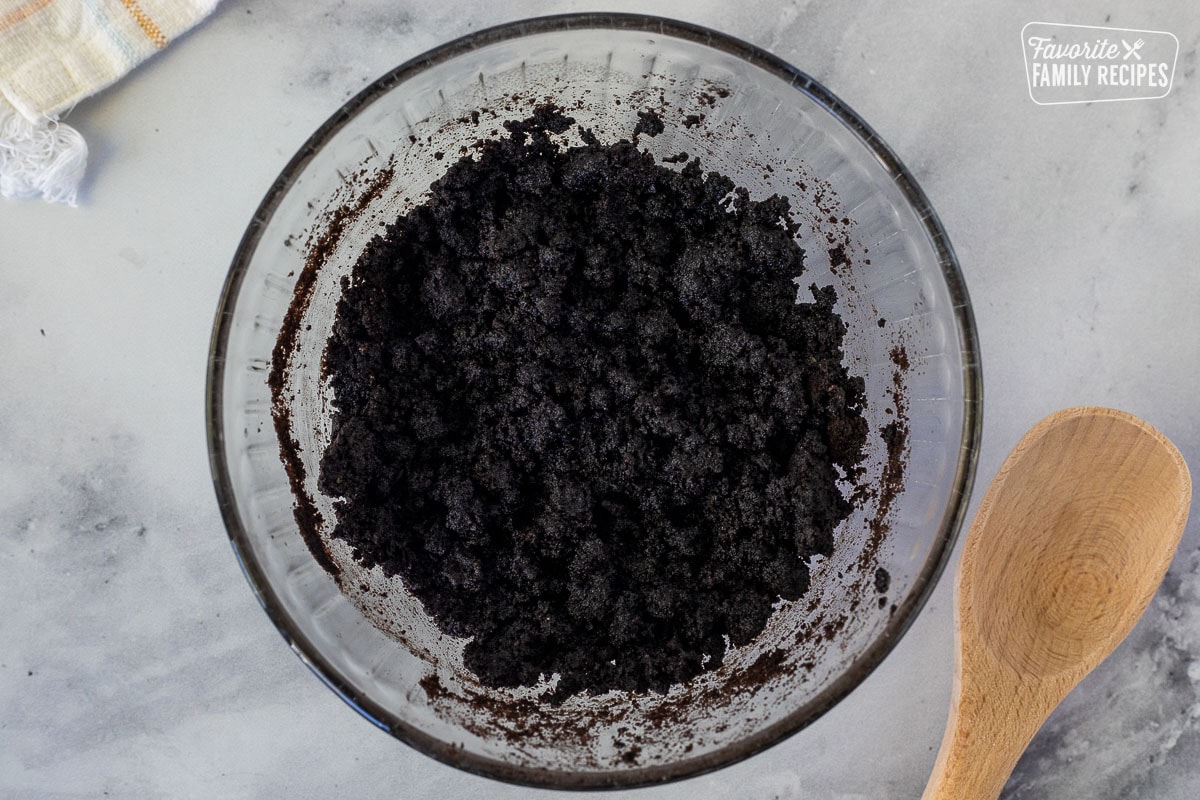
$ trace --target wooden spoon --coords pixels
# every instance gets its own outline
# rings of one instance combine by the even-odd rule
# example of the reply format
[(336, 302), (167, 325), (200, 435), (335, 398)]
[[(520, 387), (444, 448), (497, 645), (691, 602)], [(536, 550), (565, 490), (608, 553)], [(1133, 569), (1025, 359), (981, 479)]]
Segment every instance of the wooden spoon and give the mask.
[(1177, 449), (1158, 431), (1130, 414), (1103, 408), (1071, 408), (1049, 416), (1027, 433), (1005, 461), (986, 494), (968, 534), (958, 572), (955, 613), (957, 650), (952, 702), (945, 736), (923, 800), (995, 800), (1032, 737), (1068, 692), (1128, 635), (1154, 595), (1172, 558), (1187, 519), (1191, 490), (1189, 472)]

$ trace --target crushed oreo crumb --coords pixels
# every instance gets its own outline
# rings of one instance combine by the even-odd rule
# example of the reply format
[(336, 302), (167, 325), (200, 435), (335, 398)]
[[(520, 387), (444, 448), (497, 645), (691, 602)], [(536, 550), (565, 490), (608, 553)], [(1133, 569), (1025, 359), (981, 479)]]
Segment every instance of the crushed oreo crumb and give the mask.
[[(834, 528), (852, 511), (837, 482), (861, 461), (866, 433), (863, 381), (842, 366), (844, 324), (835, 311), (835, 289), (810, 286), (796, 296), (805, 261), (785, 197), (754, 201), (727, 177), (702, 170), (698, 160), (672, 170), (627, 140), (605, 146), (586, 131), (581, 146), (567, 147), (554, 140), (575, 122), (554, 106), (542, 106), (526, 121), (505, 123), (508, 135), (453, 163), (422, 205), (401, 216), (365, 248), (343, 292), (324, 364), (336, 398), (331, 442), (320, 463), (319, 488), (337, 499), (335, 535), (348, 543), (361, 563), (400, 577), (446, 633), (466, 638), (465, 663), (487, 686), (524, 686), (558, 674), (555, 697), (614, 689), (659, 692), (722, 664), (727, 642), (744, 646), (760, 633), (779, 598), (794, 600), (808, 591), (810, 559), (832, 553)], [(662, 120), (640, 114), (634, 133), (661, 133)]]

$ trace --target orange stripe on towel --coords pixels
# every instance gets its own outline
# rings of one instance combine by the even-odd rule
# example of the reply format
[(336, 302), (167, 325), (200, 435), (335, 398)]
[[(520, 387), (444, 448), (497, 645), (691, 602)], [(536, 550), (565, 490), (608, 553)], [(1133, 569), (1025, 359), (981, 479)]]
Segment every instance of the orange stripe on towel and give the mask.
[(50, 4), (53, 0), (31, 0), (20, 6), (19, 6), (0, 17), (0, 31), (10, 28), (30, 17)]
[(143, 11), (136, 0), (120, 0), (124, 6), (156, 48), (163, 49), (168, 43), (168, 39), (150, 16)]

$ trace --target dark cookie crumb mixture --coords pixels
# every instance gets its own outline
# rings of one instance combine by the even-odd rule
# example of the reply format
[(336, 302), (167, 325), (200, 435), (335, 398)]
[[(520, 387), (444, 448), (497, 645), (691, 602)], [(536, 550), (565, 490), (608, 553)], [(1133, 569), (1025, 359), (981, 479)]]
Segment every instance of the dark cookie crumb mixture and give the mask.
[(522, 686), (559, 674), (555, 697), (614, 689), (659, 692), (722, 664), (727, 642), (743, 646), (760, 633), (779, 598), (796, 599), (808, 590), (810, 558), (831, 553), (833, 529), (852, 509), (838, 487), (839, 469), (853, 475), (866, 437), (863, 382), (841, 366), (844, 324), (834, 311), (834, 289), (809, 287), (798, 305), (796, 279), (805, 269), (785, 197), (754, 202), (729, 179), (691, 162), (676, 172), (625, 140), (605, 147), (587, 130), (581, 146), (565, 148), (550, 139), (575, 123), (551, 106), (520, 123), (505, 123), (509, 135), (452, 164), (425, 202), (397, 220), (365, 248), (340, 301), (325, 364), (336, 397), (332, 441), (321, 461), (320, 490), (338, 499), (336, 536), (348, 542), (361, 562), (399, 576), (448, 635), (467, 637), (466, 664), (486, 686)]

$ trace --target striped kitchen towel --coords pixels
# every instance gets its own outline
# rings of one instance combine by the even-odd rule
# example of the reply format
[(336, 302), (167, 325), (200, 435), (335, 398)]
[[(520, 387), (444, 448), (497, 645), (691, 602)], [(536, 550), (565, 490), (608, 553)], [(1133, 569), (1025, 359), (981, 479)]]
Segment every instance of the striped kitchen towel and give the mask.
[(0, 195), (7, 197), (42, 197), (49, 201), (75, 203), (77, 190), (86, 162), (86, 146), (80, 134), (58, 120), (59, 115), (83, 98), (111, 84), (205, 17), (219, 0), (0, 0)]

